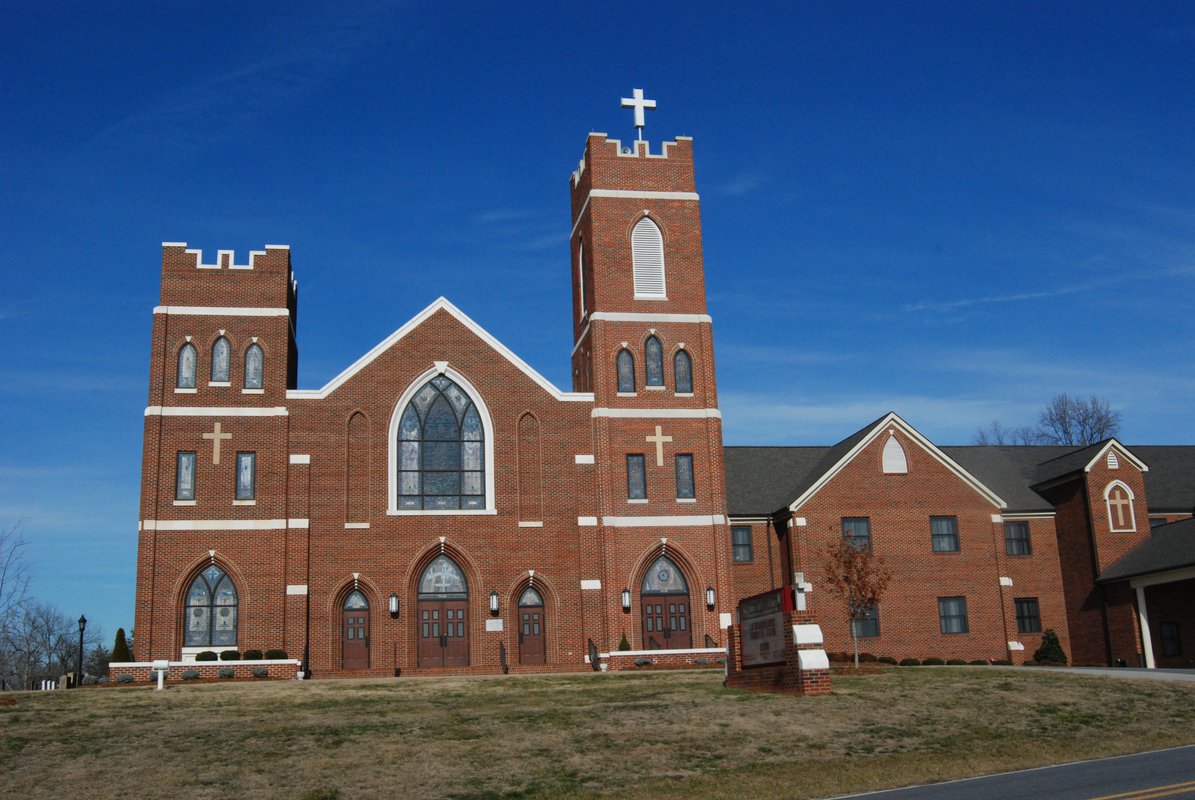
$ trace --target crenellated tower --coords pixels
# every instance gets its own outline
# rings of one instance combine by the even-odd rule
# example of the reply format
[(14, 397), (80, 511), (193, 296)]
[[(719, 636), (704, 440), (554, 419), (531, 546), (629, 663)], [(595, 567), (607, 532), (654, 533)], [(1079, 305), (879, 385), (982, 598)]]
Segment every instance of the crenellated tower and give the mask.
[[(594, 393), (592, 417), (599, 513), (597, 518), (607, 596), (616, 600), (607, 621), (614, 642), (625, 632), (635, 649), (701, 647), (707, 635), (721, 646), (730, 598), (721, 426), (716, 389), (711, 320), (706, 311), (699, 198), (695, 188), (692, 139), (679, 137), (653, 154), (649, 143), (640, 139), (627, 148), (604, 134), (589, 134), (583, 158), (571, 178), (573, 314), (574, 334), (573, 369), (574, 390)], [(659, 564), (682, 573), (688, 593), (690, 619), (683, 623), (668, 611), (681, 584), (659, 581)], [(631, 609), (624, 609), (619, 589), (630, 589)], [(714, 590), (714, 604), (707, 603), (709, 588)]]

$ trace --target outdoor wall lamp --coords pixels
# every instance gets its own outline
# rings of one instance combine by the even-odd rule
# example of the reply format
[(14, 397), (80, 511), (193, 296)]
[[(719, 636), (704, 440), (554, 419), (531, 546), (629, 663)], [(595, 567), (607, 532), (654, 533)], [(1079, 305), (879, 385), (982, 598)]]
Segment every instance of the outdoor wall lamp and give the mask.
[(396, 593), (392, 593), (389, 597), (389, 605), (388, 605), (390, 616), (393, 618), (397, 618), (399, 611), (399, 599)]
[(631, 593), (629, 588), (624, 588), (621, 593), (621, 604), (624, 612), (629, 612), (631, 607)]
[(707, 608), (711, 610), (715, 607), (716, 601), (716, 597), (715, 590), (711, 587), (707, 587), (705, 594), (705, 597)]
[(491, 591), (489, 598), (489, 609), (492, 615), (497, 615), (499, 608), (499, 595), (497, 591)]

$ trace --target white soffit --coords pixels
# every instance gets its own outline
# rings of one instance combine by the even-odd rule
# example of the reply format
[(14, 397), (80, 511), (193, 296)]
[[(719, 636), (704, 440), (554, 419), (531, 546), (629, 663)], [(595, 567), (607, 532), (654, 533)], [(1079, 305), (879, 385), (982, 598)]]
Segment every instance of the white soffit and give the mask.
[(593, 393), (562, 392), (534, 369), (445, 298), (440, 297), (409, 321), (369, 351), (319, 390), (287, 390), (287, 399), (324, 399), (397, 342), (415, 330), (438, 311), (445, 311), (550, 394), (555, 400), (577, 402), (593, 402)]
[(870, 432), (812, 485), (789, 505), (789, 511), (795, 511), (807, 502), (880, 436), (895, 427), (936, 460), (974, 489), (978, 493), (998, 508), (1007, 508), (1007, 503), (928, 440), (897, 415), (891, 412), (873, 426)]

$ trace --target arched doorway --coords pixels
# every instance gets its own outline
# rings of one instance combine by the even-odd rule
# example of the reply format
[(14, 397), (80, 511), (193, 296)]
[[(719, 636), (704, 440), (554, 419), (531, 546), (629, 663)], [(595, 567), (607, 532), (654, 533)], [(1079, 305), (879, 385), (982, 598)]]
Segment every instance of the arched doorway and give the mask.
[(524, 665), (542, 665), (546, 662), (545, 620), (543, 596), (533, 587), (528, 587), (521, 595), (518, 602), (519, 624), (519, 662)]
[(367, 669), (369, 665), (370, 626), (368, 601), (361, 591), (355, 589), (346, 598), (342, 606), (341, 621), (342, 669)]
[(467, 616), (468, 598), (467, 582), (460, 566), (441, 553), (424, 569), (418, 584), (418, 662), (420, 667), (444, 667), (469, 666), (469, 629)]
[(641, 586), (641, 598), (644, 645), (646, 649), (686, 649), (692, 646), (689, 594), (688, 585), (682, 572), (669, 557), (661, 555), (652, 564), (645, 573)]

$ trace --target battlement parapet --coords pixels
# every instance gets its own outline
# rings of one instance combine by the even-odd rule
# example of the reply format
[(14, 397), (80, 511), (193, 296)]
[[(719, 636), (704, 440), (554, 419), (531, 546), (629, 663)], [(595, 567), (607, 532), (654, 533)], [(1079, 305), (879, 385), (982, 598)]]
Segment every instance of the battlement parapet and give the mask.
[(193, 257), (195, 262), (195, 268), (210, 270), (228, 269), (233, 270), (253, 270), (258, 257), (265, 257), (270, 250), (279, 250), (289, 252), (289, 245), (280, 245), (266, 244), (264, 250), (255, 250), (249, 252), (249, 260), (247, 264), (236, 264), (234, 250), (218, 250), (216, 262), (212, 264), (203, 264), (203, 250), (196, 248), (188, 248), (186, 242), (162, 242), (164, 252), (171, 249), (183, 249), (186, 254)]
[(632, 140), (629, 146), (624, 146), (621, 140), (610, 138), (606, 133), (590, 133), (587, 139), (585, 151), (571, 177), (571, 184), (574, 189), (580, 186), (582, 178), (591, 162), (610, 159), (636, 159), (664, 161), (681, 161), (692, 171), (692, 137), (678, 136), (672, 141), (661, 142), (659, 152), (655, 153), (651, 152), (651, 143), (646, 140)]
[(162, 242), (162, 288), (160, 306), (186, 306), (287, 307), (293, 314), (296, 303), (297, 283), (291, 270), (289, 245), (265, 245), (264, 249), (249, 251), (247, 262), (239, 264), (234, 250), (217, 249), (214, 263), (205, 263), (203, 249), (188, 247), (186, 242)]

